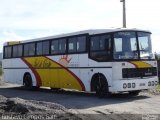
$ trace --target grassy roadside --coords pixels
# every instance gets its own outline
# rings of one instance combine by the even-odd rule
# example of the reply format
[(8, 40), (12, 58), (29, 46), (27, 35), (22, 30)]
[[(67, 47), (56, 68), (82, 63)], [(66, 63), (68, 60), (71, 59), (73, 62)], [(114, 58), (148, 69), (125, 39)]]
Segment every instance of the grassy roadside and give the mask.
[(160, 91), (160, 85), (159, 83), (156, 87), (156, 89), (159, 93)]

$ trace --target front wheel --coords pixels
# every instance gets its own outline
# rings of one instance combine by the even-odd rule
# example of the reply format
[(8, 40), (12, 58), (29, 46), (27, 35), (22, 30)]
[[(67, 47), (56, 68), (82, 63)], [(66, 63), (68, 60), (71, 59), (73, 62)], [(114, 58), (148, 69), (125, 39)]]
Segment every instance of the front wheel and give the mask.
[(95, 81), (97, 81), (95, 85), (95, 87), (96, 95), (100, 98), (102, 98), (106, 96), (107, 97), (111, 96), (110, 95), (109, 91), (108, 90), (108, 85), (105, 79), (102, 78), (104, 77), (100, 77)]

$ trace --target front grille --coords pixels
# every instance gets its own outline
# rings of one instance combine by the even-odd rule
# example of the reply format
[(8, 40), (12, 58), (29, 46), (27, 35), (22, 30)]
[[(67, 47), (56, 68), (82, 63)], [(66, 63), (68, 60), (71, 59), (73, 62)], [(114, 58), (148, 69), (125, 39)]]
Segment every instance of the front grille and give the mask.
[(140, 78), (151, 76), (157, 76), (157, 68), (155, 67), (152, 67), (148, 68), (123, 68), (122, 70), (122, 74), (123, 78), (129, 78), (142, 77)]

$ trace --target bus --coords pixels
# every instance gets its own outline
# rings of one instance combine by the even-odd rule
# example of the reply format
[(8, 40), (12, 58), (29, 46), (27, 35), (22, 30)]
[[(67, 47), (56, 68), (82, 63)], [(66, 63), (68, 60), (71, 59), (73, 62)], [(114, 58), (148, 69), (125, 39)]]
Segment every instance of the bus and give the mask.
[(27, 88), (38, 87), (38, 88), (42, 86), (47, 87), (54, 89), (59, 89), (63, 88), (89, 92), (95, 92), (99, 96), (110, 95), (111, 93), (128, 92), (133, 95), (138, 95), (141, 90), (147, 90), (153, 88), (157, 85), (158, 81), (157, 72), (157, 63), (153, 54), (152, 53), (151, 36), (151, 32), (149, 31), (137, 29), (120, 28), (116, 29), (97, 29), (87, 30), (65, 34), (58, 35), (34, 39), (23, 41), (13, 41), (4, 43), (3, 50), (3, 69), (4, 71), (3, 78), (6, 82), (20, 84)]

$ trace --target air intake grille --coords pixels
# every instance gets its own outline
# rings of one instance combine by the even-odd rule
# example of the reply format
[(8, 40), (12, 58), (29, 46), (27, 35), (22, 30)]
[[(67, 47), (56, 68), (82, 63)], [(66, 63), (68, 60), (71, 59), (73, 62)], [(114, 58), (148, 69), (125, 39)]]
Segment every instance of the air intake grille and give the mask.
[(141, 78), (151, 76), (157, 76), (157, 68), (155, 67), (151, 67), (149, 68), (123, 68), (122, 70), (123, 78), (128, 78), (141, 77)]

